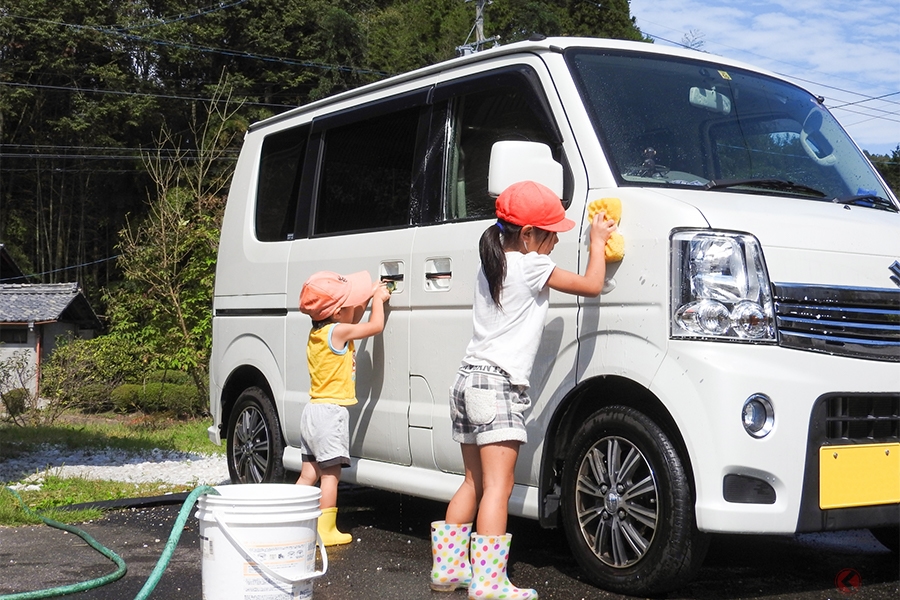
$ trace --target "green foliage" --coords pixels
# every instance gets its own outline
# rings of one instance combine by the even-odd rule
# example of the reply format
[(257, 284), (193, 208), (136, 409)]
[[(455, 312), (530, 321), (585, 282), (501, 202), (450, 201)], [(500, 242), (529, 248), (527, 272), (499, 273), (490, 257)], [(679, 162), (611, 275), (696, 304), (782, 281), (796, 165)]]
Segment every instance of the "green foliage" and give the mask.
[(91, 412), (101, 412), (111, 409), (110, 393), (115, 386), (124, 381), (140, 381), (144, 371), (146, 362), (138, 347), (126, 339), (108, 335), (90, 339), (59, 339), (55, 351), (44, 364), (42, 371), (41, 387), (43, 395), (60, 401), (67, 405)]
[(873, 155), (867, 152), (865, 154), (876, 168), (884, 179), (887, 184), (896, 196), (900, 197), (900, 143), (889, 155)]
[(190, 375), (182, 371), (168, 370), (152, 371), (145, 379), (146, 383), (166, 383), (180, 385), (188, 385), (192, 383)]
[(15, 388), (0, 394), (0, 399), (6, 411), (11, 418), (16, 418), (22, 416), (28, 407), (28, 402), (30, 398), (30, 393), (25, 388)]
[(206, 396), (199, 394), (197, 388), (192, 384), (183, 385), (166, 383), (148, 383), (146, 384), (123, 384), (114, 389), (111, 394), (111, 401), (115, 411), (126, 413), (136, 412), (149, 413), (162, 413), (176, 417), (194, 417), (204, 413)]
[(11, 353), (0, 356), (0, 402), (6, 409), (5, 419), (20, 427), (53, 423), (65, 408), (63, 401), (52, 399), (41, 401), (34, 393), (36, 368), (33, 363), (31, 351), (18, 350)]
[(0, 460), (6, 460), (45, 444), (58, 445), (73, 449), (90, 448), (111, 448), (135, 452), (156, 449), (212, 454), (224, 454), (225, 447), (211, 444), (207, 437), (208, 419), (178, 419), (164, 415), (120, 415), (116, 414), (86, 415), (68, 411), (55, 424), (23, 427), (0, 423)]

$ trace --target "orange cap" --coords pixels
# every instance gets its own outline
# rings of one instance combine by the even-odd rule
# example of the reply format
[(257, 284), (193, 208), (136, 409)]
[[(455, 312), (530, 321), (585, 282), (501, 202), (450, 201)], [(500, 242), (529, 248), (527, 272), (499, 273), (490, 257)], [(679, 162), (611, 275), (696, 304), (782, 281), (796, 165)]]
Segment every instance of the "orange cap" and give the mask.
[(372, 281), (368, 272), (363, 271), (344, 276), (330, 271), (320, 271), (310, 276), (301, 289), (299, 301), (299, 308), (301, 312), (310, 316), (313, 321), (322, 321), (332, 316), (342, 307), (363, 305), (373, 296)]
[(575, 222), (567, 218), (559, 197), (551, 190), (542, 184), (532, 181), (520, 181), (509, 186), (499, 195), (496, 201), (496, 216), (504, 221), (521, 226), (530, 225), (547, 231), (556, 232), (568, 231), (575, 227)]

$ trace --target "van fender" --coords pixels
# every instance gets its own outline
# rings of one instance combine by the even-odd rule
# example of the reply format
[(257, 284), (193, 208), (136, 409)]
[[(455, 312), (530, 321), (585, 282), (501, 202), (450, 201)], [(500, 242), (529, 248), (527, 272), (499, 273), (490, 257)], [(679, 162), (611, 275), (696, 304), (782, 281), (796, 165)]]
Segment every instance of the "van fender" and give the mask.
[[(243, 334), (234, 338), (223, 351), (220, 360), (220, 371), (228, 374), (225, 379), (220, 400), (223, 406), (223, 415), (227, 414), (227, 404), (234, 401), (247, 384), (247, 368), (254, 370), (263, 381), (251, 379), (253, 385), (260, 385), (269, 389), (277, 409), (281, 408), (285, 391), (283, 370), (278, 366), (278, 360), (265, 340), (255, 334)], [(223, 422), (227, 423), (227, 418), (223, 416)]]
[(568, 451), (568, 446), (579, 427), (601, 408), (614, 404), (632, 407), (650, 418), (665, 431), (680, 453), (696, 490), (697, 482), (692, 466), (696, 452), (709, 451), (704, 440), (686, 440), (683, 434), (687, 419), (691, 420), (693, 428), (709, 426), (707, 415), (691, 411), (690, 399), (696, 397), (694, 383), (676, 362), (667, 357), (667, 350), (647, 339), (625, 332), (604, 331), (582, 342), (578, 363), (584, 362), (586, 356), (590, 356), (589, 362), (578, 370), (577, 385), (544, 412), (548, 419), (542, 452), (539, 482), (541, 503), (540, 521), (543, 526), (556, 526), (559, 502), (561, 465)]

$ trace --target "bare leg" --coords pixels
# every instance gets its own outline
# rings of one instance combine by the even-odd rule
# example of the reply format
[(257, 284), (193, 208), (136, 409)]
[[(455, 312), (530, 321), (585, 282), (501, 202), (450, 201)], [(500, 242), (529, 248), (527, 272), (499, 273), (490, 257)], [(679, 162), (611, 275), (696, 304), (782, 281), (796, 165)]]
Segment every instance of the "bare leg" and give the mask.
[(514, 471), (519, 448), (521, 443), (517, 441), (508, 441), (483, 445), (479, 447), (480, 455), (480, 463), (483, 468), (483, 494), (479, 507), (476, 526), (477, 533), (481, 535), (503, 535), (507, 533), (508, 504), (514, 483)]
[(297, 481), (297, 485), (315, 485), (318, 481), (321, 475), (321, 473), (316, 462), (303, 462), (301, 473)]
[(320, 506), (321, 509), (336, 507), (337, 489), (342, 469), (341, 465), (334, 465), (334, 466), (321, 469), (320, 488), (321, 493)]
[(456, 524), (473, 523), (482, 495), (483, 489), (483, 480), (481, 458), (478, 446), (474, 444), (460, 444), (465, 468), (465, 479), (449, 503), (445, 519), (446, 523)]

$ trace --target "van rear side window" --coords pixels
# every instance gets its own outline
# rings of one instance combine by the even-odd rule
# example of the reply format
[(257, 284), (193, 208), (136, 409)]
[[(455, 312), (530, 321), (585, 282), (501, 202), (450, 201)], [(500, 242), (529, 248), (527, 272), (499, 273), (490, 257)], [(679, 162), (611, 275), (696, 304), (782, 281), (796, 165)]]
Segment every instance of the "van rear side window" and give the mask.
[(266, 137), (262, 145), (255, 214), (255, 230), (257, 239), (261, 241), (279, 241), (292, 239), (293, 235), (301, 170), (310, 129), (308, 125), (287, 130)]
[(415, 149), (420, 109), (416, 107), (340, 127), (329, 129), (324, 136), (324, 149), (316, 208), (314, 234), (319, 235), (365, 230), (404, 227), (410, 225), (410, 197), (413, 178)]

